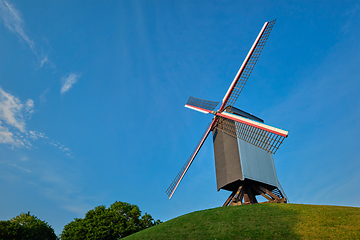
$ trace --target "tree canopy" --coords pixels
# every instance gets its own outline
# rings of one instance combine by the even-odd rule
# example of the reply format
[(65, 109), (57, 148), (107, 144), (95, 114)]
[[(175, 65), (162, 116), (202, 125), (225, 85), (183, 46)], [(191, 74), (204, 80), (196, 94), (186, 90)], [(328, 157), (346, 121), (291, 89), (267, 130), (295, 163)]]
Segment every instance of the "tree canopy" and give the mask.
[(141, 216), (141, 212), (138, 206), (123, 202), (117, 201), (108, 208), (104, 206), (99, 206), (94, 209), (90, 210), (86, 213), (84, 218), (76, 218), (71, 222), (64, 226), (61, 236), (61, 240), (74, 239), (103, 239), (108, 240), (119, 239), (146, 228), (159, 224), (160, 220), (155, 221), (150, 214), (145, 213), (145, 215)]
[(18, 240), (27, 239), (50, 240), (54, 240), (58, 239), (52, 227), (46, 222), (41, 220), (35, 216), (30, 214), (30, 212), (26, 213), (23, 213), (7, 221), (0, 221), (0, 239), (20, 239)]

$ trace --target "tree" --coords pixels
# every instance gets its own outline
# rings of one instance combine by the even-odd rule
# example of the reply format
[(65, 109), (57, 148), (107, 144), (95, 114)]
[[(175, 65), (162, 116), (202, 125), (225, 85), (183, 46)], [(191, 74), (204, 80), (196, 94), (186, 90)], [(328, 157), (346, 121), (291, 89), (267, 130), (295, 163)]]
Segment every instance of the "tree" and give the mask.
[(0, 239), (18, 239), (20, 240), (25, 239), (52, 240), (56, 240), (58, 239), (54, 231), (50, 225), (46, 222), (41, 220), (35, 216), (30, 214), (30, 212), (26, 213), (23, 213), (7, 221), (0, 221)]
[(117, 201), (108, 208), (104, 206), (99, 206), (94, 209), (90, 210), (85, 214), (85, 218), (76, 218), (71, 222), (64, 226), (61, 236), (61, 240), (74, 239), (97, 239), (112, 240), (119, 239), (141, 230), (161, 223), (161, 220), (154, 221), (150, 214), (145, 213), (145, 215), (141, 217), (141, 212), (138, 206), (123, 202)]

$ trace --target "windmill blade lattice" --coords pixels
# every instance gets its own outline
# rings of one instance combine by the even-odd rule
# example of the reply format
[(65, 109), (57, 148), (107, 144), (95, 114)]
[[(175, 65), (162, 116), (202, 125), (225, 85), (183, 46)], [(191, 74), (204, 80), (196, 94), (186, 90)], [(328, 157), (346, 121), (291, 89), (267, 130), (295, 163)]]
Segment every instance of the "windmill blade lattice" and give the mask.
[(274, 133), (270, 132), (248, 125), (221, 117), (216, 127), (217, 129), (230, 135), (238, 138), (260, 148), (270, 153), (275, 154), (279, 148), (285, 138), (284, 136), (278, 135)]
[[(270, 191), (278, 186), (277, 182), (268, 179), (277, 179), (274, 168), (268, 166), (273, 166), (273, 159), (270, 153), (274, 154), (279, 148), (283, 141), (288, 135), (288, 131), (265, 124), (263, 120), (251, 114), (236, 108), (233, 106), (251, 74), (263, 49), (275, 23), (276, 19), (270, 22), (265, 22), (261, 29), (233, 80), (224, 97), (218, 110), (214, 110), (217, 106), (219, 102), (205, 100), (193, 97), (190, 97), (185, 107), (207, 114), (211, 114), (216, 115), (206, 129), (195, 149), (192, 153), (166, 191), (169, 198), (170, 199), (188, 170), (211, 131), (220, 131), (227, 134), (214, 134), (213, 138), (215, 155), (215, 165), (218, 190), (222, 189), (234, 192), (243, 187), (244, 181), (255, 179), (259, 182), (265, 183), (267, 187), (265, 190), (270, 192), (273, 197), (267, 200), (277, 202), (281, 201), (286, 202), (286, 199), (281, 195), (278, 196)], [(243, 170), (239, 156), (241, 150), (245, 155), (261, 153), (262, 157), (261, 163), (257, 160), (249, 156), (248, 161), (250, 165), (256, 168), (260, 167), (266, 178), (260, 174), (248, 170), (246, 174), (242, 172), (232, 171), (235, 169)], [(257, 203), (254, 193), (257, 188), (252, 189), (244, 188), (243, 194), (247, 194), (247, 203)], [(239, 143), (238, 138), (257, 147), (249, 148)], [(230, 196), (227, 201), (227, 205), (232, 201)], [(242, 178), (242, 176), (247, 176), (247, 180)], [(260, 148), (268, 152), (268, 153), (263, 152)], [(260, 196), (264, 192), (259, 191)], [(231, 202), (237, 205), (237, 201)]]
[(261, 36), (256, 46), (245, 66), (243, 70), (240, 74), (240, 76), (231, 94), (226, 103), (226, 106), (233, 106), (235, 103), (238, 97), (245, 85), (252, 71), (253, 70), (262, 51), (268, 38), (275, 23), (276, 19), (270, 22), (269, 22)]
[(179, 172), (175, 178), (166, 191), (167, 194), (169, 198), (170, 199), (177, 187), (189, 168), (200, 149), (205, 141), (211, 130), (216, 121), (215, 117), (213, 120), (213, 121), (208, 124), (206, 129), (201, 138), (199, 142), (196, 146), (197, 146), (192, 153)]
[(206, 100), (198, 98), (197, 98), (190, 96), (190, 97), (187, 103), (185, 104), (189, 105), (205, 109), (212, 111), (215, 109), (219, 102)]

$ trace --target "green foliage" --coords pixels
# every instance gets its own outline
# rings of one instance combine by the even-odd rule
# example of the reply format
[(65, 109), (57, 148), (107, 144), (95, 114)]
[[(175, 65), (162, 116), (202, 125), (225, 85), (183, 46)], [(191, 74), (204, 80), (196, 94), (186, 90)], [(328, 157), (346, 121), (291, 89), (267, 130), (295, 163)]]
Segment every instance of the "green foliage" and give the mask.
[(54, 231), (50, 225), (44, 221), (40, 220), (36, 216), (30, 215), (30, 212), (26, 213), (23, 213), (7, 221), (0, 221), (0, 239), (15, 239), (20, 240), (25, 239), (52, 240), (58, 239)]
[(272, 204), (260, 204), (236, 206), (215, 208), (191, 213), (173, 219), (156, 226), (134, 234), (125, 238), (129, 240), (148, 239), (170, 239), (232, 239), (306, 239), (360, 239), (360, 208), (333, 206), (325, 206), (294, 204), (283, 204), (276, 203)]
[(74, 239), (101, 239), (108, 240), (119, 239), (149, 227), (159, 224), (160, 220), (155, 221), (149, 214), (145, 213), (145, 215), (141, 217), (141, 212), (138, 206), (123, 202), (117, 201), (108, 208), (104, 206), (99, 206), (92, 210), (88, 211), (83, 219), (78, 218), (64, 226), (61, 236), (61, 240)]

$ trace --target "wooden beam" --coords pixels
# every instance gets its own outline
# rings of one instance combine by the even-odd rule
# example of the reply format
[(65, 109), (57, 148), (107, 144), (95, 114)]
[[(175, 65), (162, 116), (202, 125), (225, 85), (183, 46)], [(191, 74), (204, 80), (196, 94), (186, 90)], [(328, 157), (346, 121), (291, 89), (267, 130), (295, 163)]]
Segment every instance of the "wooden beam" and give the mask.
[(257, 199), (256, 198), (251, 189), (250, 187), (248, 190), (248, 194), (250, 201), (250, 203), (254, 204), (252, 203), (258, 203)]
[(236, 193), (236, 191), (233, 191), (223, 205), (223, 207), (226, 206), (228, 206), (230, 202)]
[(233, 200), (238, 201), (239, 201), (239, 198), (241, 193), (243, 189), (243, 186), (239, 186), (238, 190), (237, 190)]
[(253, 185), (254, 190), (259, 194), (263, 196), (265, 198), (270, 201), (273, 201), (273, 199), (266, 195), (265, 192), (261, 191), (256, 185)]
[(244, 194), (244, 190), (245, 189), (241, 188), (238, 198), (238, 201), (241, 202), (243, 201)]
[(244, 194), (244, 190), (243, 186), (240, 186), (237, 191), (237, 192), (234, 197), (230, 203), (230, 205), (242, 205), (242, 201)]
[(259, 189), (265, 192), (267, 192), (265, 193), (277, 200), (281, 199), (280, 198), (267, 189), (259, 185), (259, 187), (258, 185)]
[(244, 204), (251, 204), (250, 198), (247, 193), (245, 194), (244, 195)]

